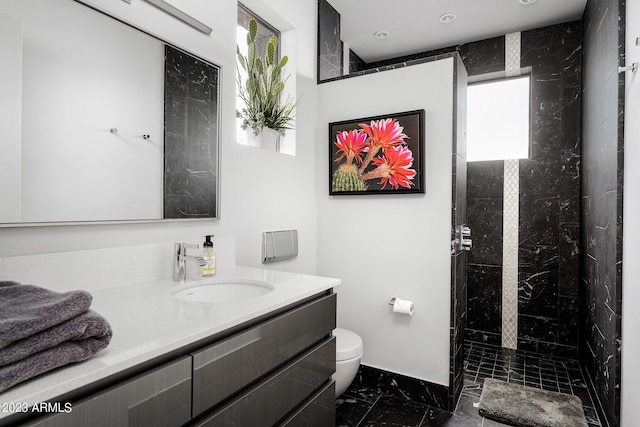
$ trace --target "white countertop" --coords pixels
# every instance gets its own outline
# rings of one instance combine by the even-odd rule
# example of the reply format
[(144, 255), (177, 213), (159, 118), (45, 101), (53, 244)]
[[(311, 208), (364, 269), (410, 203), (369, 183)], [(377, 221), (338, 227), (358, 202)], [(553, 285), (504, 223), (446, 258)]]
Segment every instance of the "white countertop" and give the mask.
[[(66, 366), (13, 387), (0, 394), (0, 403), (26, 403), (30, 405), (48, 400), (200, 340), (340, 284), (339, 279), (314, 276), (247, 267), (236, 266), (218, 269), (215, 279), (247, 279), (267, 282), (273, 286), (273, 291), (259, 297), (223, 303), (182, 302), (170, 295), (177, 284), (170, 279), (125, 286), (91, 292), (93, 299), (91, 309), (105, 317), (113, 329), (113, 338), (107, 347), (85, 362)], [(12, 414), (0, 411), (0, 419)], [(192, 286), (195, 281), (190, 281), (181, 286)]]

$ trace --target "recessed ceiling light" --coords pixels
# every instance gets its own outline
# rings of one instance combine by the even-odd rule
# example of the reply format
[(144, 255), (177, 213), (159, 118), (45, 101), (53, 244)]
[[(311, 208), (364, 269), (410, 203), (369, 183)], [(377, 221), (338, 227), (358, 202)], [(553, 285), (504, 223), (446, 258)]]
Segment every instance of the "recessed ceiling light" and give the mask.
[(376, 31), (373, 35), (376, 39), (380, 39), (380, 40), (388, 38), (390, 34), (388, 31), (380, 30), (382, 31)]
[(456, 15), (452, 13), (445, 13), (439, 17), (439, 20), (443, 23), (450, 23), (452, 22), (456, 19)]
[(524, 5), (526, 5), (534, 3), (537, 0), (519, 0), (520, 3)]

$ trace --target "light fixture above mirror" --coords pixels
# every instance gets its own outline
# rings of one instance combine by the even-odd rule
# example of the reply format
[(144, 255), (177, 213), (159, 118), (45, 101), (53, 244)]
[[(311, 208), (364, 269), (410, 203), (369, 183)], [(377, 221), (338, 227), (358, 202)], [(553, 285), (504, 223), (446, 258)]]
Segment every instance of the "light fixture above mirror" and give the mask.
[(168, 3), (163, 0), (144, 0), (147, 2), (178, 19), (183, 22), (201, 32), (207, 35), (210, 35), (213, 29), (211, 28), (200, 21), (187, 14), (174, 6)]

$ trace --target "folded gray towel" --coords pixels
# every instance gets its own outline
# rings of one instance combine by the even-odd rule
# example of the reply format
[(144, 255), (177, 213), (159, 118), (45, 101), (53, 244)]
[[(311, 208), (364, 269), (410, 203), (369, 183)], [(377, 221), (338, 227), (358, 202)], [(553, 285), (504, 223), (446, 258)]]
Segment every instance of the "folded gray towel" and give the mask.
[(14, 385), (59, 367), (72, 363), (86, 360), (109, 344), (112, 334), (109, 323), (101, 316), (90, 310), (49, 329), (17, 342), (4, 349), (0, 350), (0, 393)]
[[(84, 291), (77, 291), (61, 294), (34, 286), (20, 284), (13, 282), (0, 282), (0, 393), (14, 385), (56, 368), (72, 363), (86, 360), (109, 344), (112, 334), (111, 326), (102, 316), (88, 309), (92, 296)], [(28, 298), (29, 294), (33, 295), (33, 300)]]
[(30, 336), (54, 326), (85, 312), (89, 309), (93, 297), (86, 291), (75, 291), (60, 293), (31, 285), (24, 285), (11, 281), (0, 281), (0, 349), (5, 348), (13, 342)]

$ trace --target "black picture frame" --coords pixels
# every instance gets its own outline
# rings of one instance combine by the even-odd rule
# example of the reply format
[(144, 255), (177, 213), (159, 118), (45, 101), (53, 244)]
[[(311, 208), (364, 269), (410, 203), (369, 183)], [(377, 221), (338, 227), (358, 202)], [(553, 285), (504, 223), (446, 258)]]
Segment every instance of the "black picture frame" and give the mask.
[(329, 195), (398, 194), (425, 193), (425, 109), (380, 115), (329, 123)]

